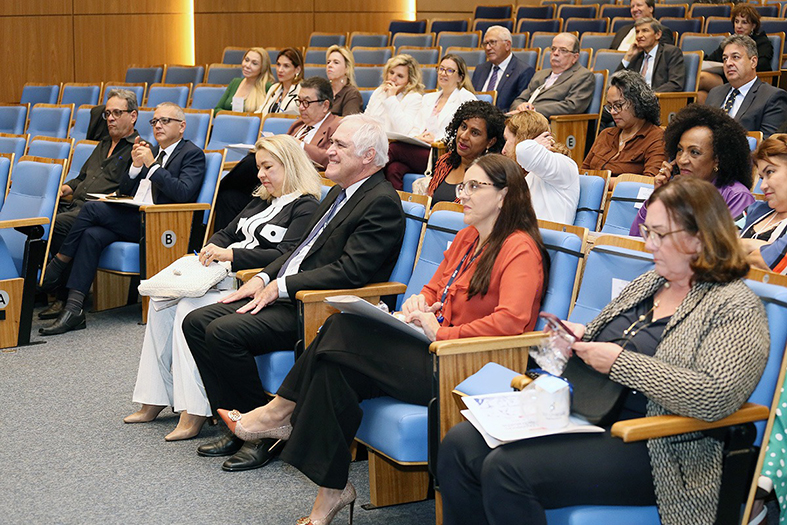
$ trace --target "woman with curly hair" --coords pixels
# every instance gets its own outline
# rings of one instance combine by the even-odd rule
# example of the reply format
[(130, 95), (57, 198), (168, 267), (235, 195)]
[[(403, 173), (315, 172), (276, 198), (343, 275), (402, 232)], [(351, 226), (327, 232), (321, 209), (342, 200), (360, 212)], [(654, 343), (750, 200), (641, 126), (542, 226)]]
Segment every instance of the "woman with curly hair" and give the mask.
[(399, 54), (388, 60), (383, 71), (383, 84), (376, 89), (370, 98), (367, 108), (364, 113), (380, 119), (384, 124), (385, 130), (407, 135), (417, 134), (417, 116), (421, 108), (424, 88), (420, 65), (412, 56), (405, 54)]
[(448, 151), (437, 160), (431, 178), (419, 179), (414, 186), (415, 193), (424, 193), (432, 197), (432, 203), (443, 201), (455, 202), (456, 198), (455, 187), (463, 180), (466, 169), (480, 156), (486, 153), (500, 153), (505, 143), (504, 133), (505, 125), (505, 118), (502, 112), (491, 104), (481, 101), (469, 101), (460, 106), (446, 129), (445, 140)]
[(612, 75), (610, 85), (607, 92), (605, 109), (613, 118), (616, 126), (602, 130), (583, 162), (582, 169), (611, 170), (613, 177), (625, 173), (639, 174), (655, 177), (665, 158), (663, 144), (663, 132), (660, 126), (660, 108), (658, 99), (641, 74), (633, 71), (622, 70)]
[[(720, 109), (698, 104), (691, 104), (679, 111), (664, 133), (665, 150), (670, 161), (664, 161), (654, 181), (655, 189), (667, 184), (676, 176), (694, 177), (710, 182), (718, 189), (734, 218), (738, 218), (747, 207), (755, 201), (750, 191), (753, 183), (751, 155), (746, 133), (743, 127)], [(630, 235), (639, 236), (640, 224), (644, 223), (648, 208), (644, 204), (632, 224)]]

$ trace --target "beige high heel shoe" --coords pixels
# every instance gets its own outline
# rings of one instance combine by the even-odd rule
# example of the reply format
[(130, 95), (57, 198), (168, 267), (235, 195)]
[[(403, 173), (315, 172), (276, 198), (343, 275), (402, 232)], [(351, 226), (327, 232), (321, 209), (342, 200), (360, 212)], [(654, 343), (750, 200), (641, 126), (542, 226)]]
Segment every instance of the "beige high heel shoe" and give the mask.
[(208, 419), (208, 417), (192, 415), (185, 411), (180, 413), (180, 418), (177, 427), (169, 434), (165, 436), (165, 441), (175, 441), (192, 439), (199, 434), (204, 424)]
[(162, 410), (166, 408), (166, 406), (143, 404), (141, 408), (136, 412), (125, 417), (123, 421), (128, 424), (149, 422), (154, 420)]
[(343, 490), (337, 503), (333, 506), (325, 517), (319, 520), (313, 521), (308, 516), (300, 518), (296, 523), (296, 525), (330, 525), (337, 513), (348, 505), (350, 506), (349, 515), (349, 525), (352, 525), (353, 518), (354, 506), (357, 495), (353, 485), (348, 481), (346, 486)]

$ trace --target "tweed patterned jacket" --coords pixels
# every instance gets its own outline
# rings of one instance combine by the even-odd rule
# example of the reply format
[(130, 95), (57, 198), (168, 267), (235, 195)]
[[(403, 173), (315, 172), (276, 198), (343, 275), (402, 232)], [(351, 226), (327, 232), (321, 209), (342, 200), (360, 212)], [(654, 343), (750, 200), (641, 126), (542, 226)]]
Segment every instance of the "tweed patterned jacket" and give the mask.
[[(743, 404), (754, 389), (765, 367), (769, 350), (769, 334), (766, 315), (760, 300), (740, 279), (729, 283), (696, 283), (668, 322), (653, 357), (631, 351), (623, 351), (612, 365), (609, 378), (648, 396), (647, 416), (675, 414), (711, 421), (728, 416)], [(721, 478), (722, 443), (699, 432), (649, 440), (648, 446), (659, 513), (664, 524), (713, 524), (716, 514)], [(631, 282), (587, 327), (584, 339), (591, 340), (616, 316), (654, 294), (666, 281), (654, 271), (650, 271)]]

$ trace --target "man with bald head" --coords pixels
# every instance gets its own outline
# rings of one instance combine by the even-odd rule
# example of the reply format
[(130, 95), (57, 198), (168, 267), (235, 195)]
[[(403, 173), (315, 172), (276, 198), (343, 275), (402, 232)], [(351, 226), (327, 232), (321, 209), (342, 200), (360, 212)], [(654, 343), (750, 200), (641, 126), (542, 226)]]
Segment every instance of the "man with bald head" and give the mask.
[(578, 63), (579, 53), (579, 40), (575, 35), (568, 33), (560, 33), (553, 38), (552, 46), (545, 51), (550, 52), (550, 68), (542, 69), (534, 75), (527, 88), (520, 93), (510, 106), (510, 112), (534, 110), (548, 118), (553, 115), (583, 113), (587, 110), (593, 96), (595, 82), (592, 72)]
[(533, 68), (521, 62), (511, 51), (512, 45), (511, 32), (503, 26), (491, 26), (484, 35), (483, 46), (488, 60), (476, 67), (471, 81), (476, 92), (485, 91), (497, 91), (496, 106), (505, 112), (514, 99), (529, 83), (535, 72)]

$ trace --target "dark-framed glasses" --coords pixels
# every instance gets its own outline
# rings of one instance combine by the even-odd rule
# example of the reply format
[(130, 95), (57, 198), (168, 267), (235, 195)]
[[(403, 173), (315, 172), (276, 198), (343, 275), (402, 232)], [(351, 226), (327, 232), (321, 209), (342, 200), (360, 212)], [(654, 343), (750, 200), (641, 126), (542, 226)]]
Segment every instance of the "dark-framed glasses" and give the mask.
[(639, 224), (639, 230), (642, 237), (645, 241), (650, 240), (653, 246), (657, 248), (661, 246), (663, 239), (667, 236), (676, 233), (685, 231), (684, 229), (680, 229), (666, 232), (662, 233), (657, 232), (649, 228), (644, 224)]
[(127, 110), (114, 109), (112, 110), (105, 110), (102, 114), (103, 119), (106, 120), (108, 119), (110, 115), (116, 119), (120, 118), (121, 117), (123, 113), (129, 113), (133, 111), (134, 110)]
[(183, 122), (183, 120), (174, 118), (166, 117), (162, 117), (158, 118), (154, 118), (149, 121), (150, 127), (155, 127), (159, 122), (164, 126), (168, 125), (171, 122)]
[(553, 46), (549, 48), (550, 52), (551, 53), (555, 53), (559, 55), (572, 54), (577, 53), (572, 50), (566, 48)]
[(457, 71), (456, 70), (452, 68), (448, 68), (440, 66), (439, 68), (438, 66), (438, 73), (443, 74), (451, 75), (455, 73)]
[(610, 104), (606, 104), (602, 107), (609, 113), (616, 112), (614, 113), (619, 113), (629, 106), (627, 101), (622, 101), (624, 102), (619, 102)]
[(316, 103), (320, 103), (325, 101), (325, 99), (319, 99), (313, 100), (303, 99), (297, 98), (296, 101), (299, 106), (308, 108), (311, 104)]
[(457, 198), (460, 198), (463, 192), (467, 197), (472, 196), (472, 194), (482, 186), (494, 186), (494, 184), (486, 182), (481, 182), (474, 180), (470, 180), (470, 181), (459, 183), (455, 188)]

